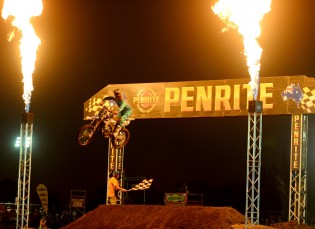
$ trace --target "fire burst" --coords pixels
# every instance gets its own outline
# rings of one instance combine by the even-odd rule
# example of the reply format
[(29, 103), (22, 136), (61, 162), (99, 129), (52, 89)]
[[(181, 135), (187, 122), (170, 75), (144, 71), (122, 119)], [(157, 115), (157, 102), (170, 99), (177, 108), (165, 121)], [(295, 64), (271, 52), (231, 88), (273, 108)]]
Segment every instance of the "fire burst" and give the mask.
[[(35, 69), (36, 56), (37, 50), (41, 42), (36, 34), (34, 29), (31, 23), (31, 20), (33, 17), (41, 15), (43, 9), (43, 5), (41, 0), (5, 0), (3, 6), (2, 14), (2, 18), (6, 20), (11, 21), (12, 25), (18, 29), (21, 33), (20, 45), (21, 69), (23, 76), (24, 89), (23, 98), (25, 105), (25, 109), (28, 113), (30, 105), (31, 95), (33, 89), (33, 81), (32, 76)], [(14, 31), (9, 34), (8, 39), (10, 42), (14, 37)]]
[(271, 0), (219, 0), (212, 8), (213, 12), (220, 17), (220, 19), (226, 24), (226, 28), (223, 31), (227, 30), (229, 28), (237, 28), (239, 33), (242, 35), (243, 39), (244, 49), (244, 53), (246, 57), (248, 70), (251, 79), (250, 84), (253, 94), (256, 101), (259, 89), (259, 83), (260, 61), (262, 50), (257, 40), (261, 33), (260, 23), (263, 18), (263, 16), (271, 10)]

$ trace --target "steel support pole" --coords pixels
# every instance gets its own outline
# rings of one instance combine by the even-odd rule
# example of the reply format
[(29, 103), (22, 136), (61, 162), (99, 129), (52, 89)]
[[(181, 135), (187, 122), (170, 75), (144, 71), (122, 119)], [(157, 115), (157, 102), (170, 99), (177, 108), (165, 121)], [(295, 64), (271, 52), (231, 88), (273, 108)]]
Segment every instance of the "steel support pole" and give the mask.
[(245, 222), (246, 228), (248, 224), (257, 225), (259, 224), (260, 211), (260, 185), (261, 163), (261, 151), (262, 129), (262, 105), (263, 104), (259, 103), (260, 108), (258, 110), (256, 107), (258, 101), (254, 101), (254, 109), (249, 109), (248, 118), (247, 157), (247, 168), (246, 191), (246, 201), (245, 218)]
[[(119, 171), (120, 173), (120, 178), (119, 182), (121, 187), (123, 186), (124, 174), (124, 167), (123, 169), (124, 161), (124, 147), (123, 147), (119, 149), (113, 147), (111, 142), (111, 138), (109, 138), (108, 149), (108, 157), (107, 176), (107, 183), (106, 202), (107, 206), (108, 204), (108, 182), (110, 178), (111, 173), (114, 171)], [(121, 191), (119, 191), (117, 195), (117, 204), (123, 204), (123, 195)]]
[(291, 139), (291, 147), (290, 170), (290, 179), (289, 202), (289, 221), (297, 221), (299, 225), (301, 223), (305, 225), (307, 213), (306, 215), (307, 185), (307, 153), (308, 131), (308, 116), (301, 114), (292, 114)]
[(18, 191), (16, 201), (17, 208), (16, 209), (16, 229), (28, 228), (29, 217), (30, 209), (30, 192), (31, 170), (32, 143), (33, 127), (33, 113), (23, 113), (22, 118), (20, 132), (21, 143), (20, 144), (19, 169), (18, 178)]

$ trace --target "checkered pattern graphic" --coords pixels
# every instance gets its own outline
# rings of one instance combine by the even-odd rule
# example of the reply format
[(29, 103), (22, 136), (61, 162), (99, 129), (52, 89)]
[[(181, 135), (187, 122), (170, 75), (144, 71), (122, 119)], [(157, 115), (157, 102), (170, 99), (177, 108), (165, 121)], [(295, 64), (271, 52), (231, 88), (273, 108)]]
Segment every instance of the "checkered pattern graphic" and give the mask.
[(127, 191), (143, 190), (150, 188), (151, 185), (153, 181), (153, 179), (144, 179), (143, 181), (136, 185), (132, 188)]
[(304, 87), (303, 90), (304, 93), (302, 101), (300, 106), (301, 108), (309, 113), (310, 113), (313, 111), (311, 110), (315, 108), (315, 88), (314, 90), (310, 90), (308, 87)]
[(89, 102), (89, 106), (87, 107), (87, 111), (90, 112), (94, 111), (95, 112), (99, 110), (100, 108), (100, 106), (98, 105), (102, 100), (101, 98), (97, 98), (93, 97), (95, 98), (91, 98)]

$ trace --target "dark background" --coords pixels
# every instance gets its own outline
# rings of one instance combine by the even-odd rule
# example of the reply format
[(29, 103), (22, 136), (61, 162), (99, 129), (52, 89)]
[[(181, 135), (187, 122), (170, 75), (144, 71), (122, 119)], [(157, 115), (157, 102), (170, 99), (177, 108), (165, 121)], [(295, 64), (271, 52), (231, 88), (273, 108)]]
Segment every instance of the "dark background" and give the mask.
[[(32, 203), (40, 203), (35, 191), (38, 184), (43, 183), (48, 187), (50, 205), (68, 205), (70, 200), (70, 190), (87, 190), (87, 208), (91, 209), (106, 202), (107, 140), (98, 139), (87, 147), (80, 147), (75, 140), (78, 129), (83, 123), (83, 103), (108, 84), (188, 81), (249, 78), (243, 52), (242, 39), (236, 31), (220, 33), (224, 25), (210, 10), (215, 1), (197, 0), (153, 0), (149, 1), (139, 0), (130, 1), (122, 0), (56, 0), (45, 1), (42, 15), (34, 20), (34, 26), (42, 42), (38, 51), (30, 111), (35, 115), (33, 139), (31, 180)], [(125, 172), (127, 177), (142, 176), (155, 179), (153, 185), (146, 193), (146, 204), (163, 204), (164, 192), (177, 192), (182, 182), (187, 182), (190, 193), (204, 193), (206, 206), (231, 206), (244, 213), (245, 207), (245, 196), (247, 141), (247, 117), (229, 117), (225, 118), (197, 118), (136, 120), (129, 126), (132, 136), (130, 143), (125, 148)], [(304, 75), (314, 78), (315, 46), (315, 2), (311, 0), (273, 0), (271, 12), (262, 20), (262, 34), (259, 40), (263, 50), (261, 61), (260, 77), (271, 76)], [(24, 107), (18, 43), (18, 39), (8, 42), (5, 35), (13, 28), (0, 19), (0, 96), (1, 100), (0, 135), (0, 202), (14, 202), (17, 186), (19, 150), (13, 146), (20, 130), (20, 118)], [(290, 170), (289, 166), (290, 144), (290, 116), (263, 116), (261, 200), (261, 210), (266, 211), (284, 211), (287, 215)], [(309, 115), (308, 172), (308, 211), (314, 211), (314, 146), (314, 116)]]

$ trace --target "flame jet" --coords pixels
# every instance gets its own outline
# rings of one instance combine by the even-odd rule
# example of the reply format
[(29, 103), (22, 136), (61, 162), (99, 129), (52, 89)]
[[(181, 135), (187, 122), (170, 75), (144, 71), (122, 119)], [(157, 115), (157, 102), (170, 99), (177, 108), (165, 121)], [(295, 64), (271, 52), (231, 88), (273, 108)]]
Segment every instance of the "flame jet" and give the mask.
[[(33, 90), (33, 81), (32, 76), (35, 69), (36, 56), (37, 50), (41, 42), (36, 33), (31, 23), (31, 20), (33, 17), (41, 15), (43, 9), (43, 5), (41, 0), (5, 0), (3, 5), (2, 14), (2, 18), (11, 22), (13, 26), (17, 28), (21, 32), (20, 47), (21, 66), (21, 70), (23, 75), (23, 79), (24, 87), (23, 98), (25, 105), (25, 111), (28, 112), (29, 110), (31, 98), (31, 94)], [(8, 39), (10, 42), (14, 37), (14, 31), (9, 34)]]
[(257, 100), (259, 89), (259, 83), (260, 61), (262, 50), (257, 40), (261, 33), (260, 23), (263, 18), (263, 16), (271, 10), (271, 0), (219, 0), (212, 8), (213, 12), (225, 23), (226, 27), (222, 31), (224, 32), (230, 28), (235, 29), (236, 27), (243, 38), (244, 49), (244, 53), (246, 57), (248, 70), (251, 79), (250, 84), (253, 94), (254, 100)]

